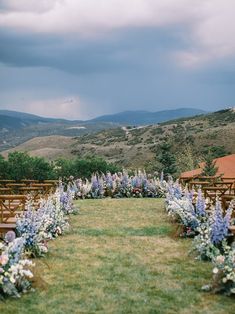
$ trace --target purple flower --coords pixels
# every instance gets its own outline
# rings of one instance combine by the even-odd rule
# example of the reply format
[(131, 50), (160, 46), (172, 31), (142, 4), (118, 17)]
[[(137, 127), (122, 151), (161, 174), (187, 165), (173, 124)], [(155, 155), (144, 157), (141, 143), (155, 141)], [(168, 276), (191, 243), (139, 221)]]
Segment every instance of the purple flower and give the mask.
[(202, 217), (206, 216), (206, 206), (204, 197), (203, 197), (201, 189), (199, 189), (198, 192), (197, 200), (196, 205), (196, 213), (197, 215)]
[(16, 237), (16, 235), (14, 231), (8, 231), (5, 236), (5, 239), (4, 239), (6, 243), (9, 243), (14, 241)]

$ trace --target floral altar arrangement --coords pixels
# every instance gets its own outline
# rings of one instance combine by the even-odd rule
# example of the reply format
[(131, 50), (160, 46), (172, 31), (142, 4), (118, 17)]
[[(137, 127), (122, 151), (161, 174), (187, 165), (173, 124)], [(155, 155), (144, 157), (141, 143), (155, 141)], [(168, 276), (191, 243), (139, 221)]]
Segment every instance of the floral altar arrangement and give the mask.
[(164, 197), (167, 190), (167, 183), (163, 179), (160, 179), (155, 176), (148, 176), (145, 172), (141, 171), (136, 171), (132, 177), (125, 171), (113, 174), (108, 173), (100, 175), (94, 173), (90, 180), (86, 179), (85, 180), (79, 179), (75, 180), (73, 185), (73, 189), (75, 194), (75, 198), (90, 198), (95, 199), (107, 197), (117, 198), (140, 197)]

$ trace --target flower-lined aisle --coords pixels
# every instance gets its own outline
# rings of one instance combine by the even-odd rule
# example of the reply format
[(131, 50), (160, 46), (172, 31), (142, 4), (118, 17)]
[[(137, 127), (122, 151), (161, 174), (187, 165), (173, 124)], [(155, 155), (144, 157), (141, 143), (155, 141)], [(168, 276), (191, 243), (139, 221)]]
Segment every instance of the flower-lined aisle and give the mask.
[(54, 239), (58, 236), (64, 234), (65, 231), (69, 229), (68, 215), (72, 213), (76, 213), (77, 209), (73, 207), (73, 203), (74, 193), (68, 189), (65, 191), (63, 186), (61, 183), (55, 194), (51, 195), (46, 199), (42, 199), (38, 208), (34, 208), (30, 199), (27, 204), (26, 211), (17, 218), (16, 227), (16, 233), (10, 231), (6, 234), (3, 242), (0, 242), (0, 298), (7, 296), (19, 297), (21, 293), (29, 290), (31, 286), (31, 280), (33, 277), (33, 264), (30, 258), (44, 256), (48, 251), (48, 241)]
[(235, 203), (231, 202), (229, 207), (224, 214), (220, 202), (221, 201), (217, 200), (215, 206), (211, 207), (207, 211), (207, 200), (204, 199), (201, 190), (196, 191), (188, 191), (187, 188), (184, 188), (177, 182), (172, 181), (168, 183), (168, 191), (166, 195), (166, 208), (168, 215), (172, 218), (174, 222), (178, 223), (181, 231), (180, 236), (190, 237), (194, 238), (192, 251), (196, 252), (197, 258), (210, 261), (213, 263), (213, 283), (202, 288), (207, 291), (219, 292), (223, 292), (229, 295), (235, 294), (235, 246), (234, 237), (229, 231), (229, 226), (235, 223), (232, 217), (233, 210), (235, 209)]
[(100, 175), (96, 174), (93, 175), (90, 180), (88, 179), (83, 180), (81, 179), (74, 180), (70, 185), (75, 194), (75, 198), (83, 198), (81, 199), (90, 198), (95, 199), (107, 197), (118, 198), (141, 197), (153, 197), (157, 198), (164, 197), (167, 190), (167, 185), (163, 178), (163, 173), (160, 179), (156, 176), (148, 175), (144, 172), (140, 171), (136, 171), (134, 175), (130, 176), (127, 172), (123, 172), (116, 173), (114, 174), (108, 173)]

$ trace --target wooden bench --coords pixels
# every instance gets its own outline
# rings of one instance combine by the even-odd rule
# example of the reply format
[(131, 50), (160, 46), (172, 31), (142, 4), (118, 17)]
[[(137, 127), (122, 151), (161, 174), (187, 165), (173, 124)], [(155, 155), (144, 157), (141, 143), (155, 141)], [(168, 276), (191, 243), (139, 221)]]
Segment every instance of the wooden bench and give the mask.
[(0, 195), (0, 223), (14, 223), (16, 220), (16, 215), (20, 213), (25, 210), (25, 206), (27, 198), (25, 195)]
[(56, 186), (58, 185), (59, 181), (57, 180), (44, 180), (43, 183), (48, 184), (52, 184)]
[(32, 187), (35, 187), (39, 189), (43, 189), (43, 195), (46, 196), (50, 194), (55, 192), (55, 185), (51, 183), (36, 183), (32, 184)]
[(2, 195), (6, 194), (10, 195), (12, 192), (11, 188), (4, 188), (6, 187), (2, 188), (1, 186), (0, 191), (0, 195)]
[(23, 183), (8, 183), (7, 182), (6, 187), (11, 189), (13, 192), (16, 192), (20, 189), (18, 188), (24, 187), (27, 185)]
[(37, 187), (27, 186), (29, 187), (25, 187), (19, 188), (19, 194), (21, 194), (27, 196), (27, 198), (31, 199), (35, 208), (38, 208), (39, 202), (41, 198), (45, 196), (45, 192), (43, 188)]
[(39, 183), (39, 180), (24, 179), (19, 182), (22, 183), (26, 185), (26, 186), (30, 186), (35, 183)]
[(211, 182), (209, 181), (191, 181), (189, 184), (189, 190), (200, 188), (207, 186), (210, 186), (211, 184)]
[(225, 192), (229, 192), (229, 188), (228, 187), (220, 186), (214, 187), (216, 186), (210, 186), (208, 187), (203, 187), (202, 189), (204, 193), (204, 197), (210, 199), (210, 201), (215, 202), (217, 196), (221, 201), (221, 198), (227, 193)]

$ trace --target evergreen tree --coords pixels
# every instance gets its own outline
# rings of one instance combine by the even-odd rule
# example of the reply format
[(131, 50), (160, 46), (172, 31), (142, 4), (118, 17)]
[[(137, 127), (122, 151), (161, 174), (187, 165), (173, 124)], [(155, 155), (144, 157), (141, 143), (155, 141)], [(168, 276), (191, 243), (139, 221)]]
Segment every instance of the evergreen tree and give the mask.
[(167, 175), (173, 175), (175, 174), (177, 170), (176, 165), (176, 160), (174, 155), (171, 151), (171, 145), (169, 142), (165, 142), (160, 146), (161, 152), (159, 158), (158, 156), (158, 161), (162, 164), (162, 168), (161, 170)]
[(217, 168), (215, 162), (213, 159), (212, 153), (211, 155), (210, 153), (206, 156), (205, 160), (205, 164), (202, 172), (202, 175), (207, 176), (215, 176), (218, 170), (218, 166)]

